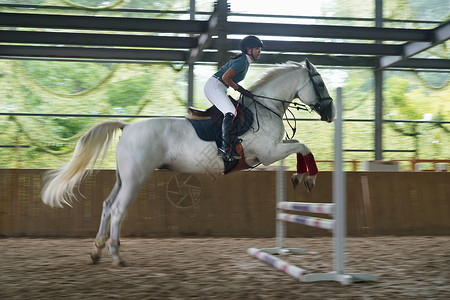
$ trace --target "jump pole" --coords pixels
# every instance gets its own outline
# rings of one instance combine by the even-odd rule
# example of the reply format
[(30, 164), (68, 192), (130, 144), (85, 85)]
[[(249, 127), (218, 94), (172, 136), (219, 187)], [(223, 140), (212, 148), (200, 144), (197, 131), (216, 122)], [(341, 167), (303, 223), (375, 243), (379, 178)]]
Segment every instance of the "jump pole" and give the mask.
[[(276, 248), (268, 248), (258, 249), (258, 250), (271, 254), (287, 255), (288, 254), (305, 254), (308, 252), (304, 249), (300, 248), (285, 248), (286, 228), (285, 221), (277, 217), (276, 218), (275, 228), (276, 234)], [(279, 207), (280, 203), (286, 203), (286, 184), (284, 168), (284, 160), (280, 160), (280, 163), (277, 169), (276, 174), (276, 185), (277, 189), (276, 194), (276, 216), (283, 213), (282, 208)]]
[[(334, 146), (335, 150), (334, 156), (335, 162), (333, 174), (333, 203), (325, 204), (312, 203), (290, 202), (285, 202), (285, 185), (283, 165), (283, 161), (280, 162), (280, 166), (277, 172), (277, 201), (276, 213), (277, 217), (276, 224), (276, 248), (266, 248), (262, 249), (250, 248), (246, 251), (253, 256), (297, 279), (304, 282), (327, 281), (337, 281), (343, 284), (349, 284), (353, 282), (374, 281), (378, 279), (376, 275), (365, 274), (361, 273), (345, 274), (345, 249), (346, 227), (346, 186), (345, 173), (343, 169), (342, 146), (342, 89), (338, 87), (337, 91)], [(286, 234), (285, 221), (293, 222), (316, 227), (333, 230), (334, 264), (334, 271), (327, 273), (320, 273), (312, 274), (301, 268), (295, 266), (270, 254), (278, 254), (282, 255), (291, 254), (304, 254), (307, 250), (296, 248), (285, 248), (285, 238)], [(283, 210), (290, 210), (303, 211), (330, 214), (333, 214), (333, 220), (286, 214)]]

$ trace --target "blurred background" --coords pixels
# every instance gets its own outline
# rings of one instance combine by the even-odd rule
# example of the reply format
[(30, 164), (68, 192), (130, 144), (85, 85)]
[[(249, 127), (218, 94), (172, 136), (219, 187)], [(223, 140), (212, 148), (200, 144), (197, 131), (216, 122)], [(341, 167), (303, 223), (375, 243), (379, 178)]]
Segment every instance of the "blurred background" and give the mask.
[[(77, 140), (89, 128), (106, 119), (118, 118), (127, 122), (136, 122), (145, 117), (167, 116), (184, 117), (188, 101), (188, 65), (181, 63), (162, 62), (142, 63), (11, 59), (3, 57), (0, 61), (0, 168), (39, 169), (55, 168), (70, 159)], [(383, 103), (383, 148), (398, 151), (383, 153), (383, 160), (399, 160), (400, 170), (411, 170), (414, 166), (411, 160), (448, 160), (450, 155), (450, 75), (447, 70), (384, 70)], [(354, 120), (345, 122), (343, 147), (354, 151), (344, 153), (346, 170), (362, 170), (359, 161), (374, 160), (374, 153), (366, 150), (374, 149), (374, 70), (367, 68), (317, 66), (331, 94), (334, 98), (337, 86), (343, 88), (344, 119)], [(263, 1), (244, 1), (230, 0), (228, 21), (361, 26), (374, 26), (375, 0), (359, 0), (297, 1), (279, 0), (276, 5)], [(190, 19), (191, 0), (161, 0), (157, 1), (135, 0), (30, 0), (26, 1), (0, 0), (0, 12), (21, 12), (100, 16), (176, 19)], [(450, 3), (446, 0), (395, 0), (383, 2), (383, 27), (432, 29), (450, 18)], [(306, 143), (314, 153), (320, 170), (332, 170), (334, 125), (316, 121), (319, 116), (303, 111), (294, 111), (298, 128), (294, 138)], [(203, 85), (217, 68), (217, 64), (199, 63), (194, 66), (194, 106), (207, 109), (210, 105), (203, 93)], [(207, 20), (214, 8), (214, 1), (195, 0), (195, 19)], [(242, 86), (247, 87), (273, 66), (262, 62), (252, 66)], [(419, 54), (418, 57), (449, 59), (448, 41)], [(110, 151), (101, 168), (115, 168), (114, 151)], [(289, 169), (295, 169), (295, 156), (290, 156), (285, 162)], [(331, 41), (317, 38), (290, 38), (301, 41)], [(433, 169), (434, 162), (422, 163), (423, 170)], [(237, 97), (236, 93), (230, 89), (230, 94)], [(53, 30), (61, 33), (65, 29)], [(94, 115), (107, 115), (100, 118)], [(178, 36), (187, 35), (172, 33)]]

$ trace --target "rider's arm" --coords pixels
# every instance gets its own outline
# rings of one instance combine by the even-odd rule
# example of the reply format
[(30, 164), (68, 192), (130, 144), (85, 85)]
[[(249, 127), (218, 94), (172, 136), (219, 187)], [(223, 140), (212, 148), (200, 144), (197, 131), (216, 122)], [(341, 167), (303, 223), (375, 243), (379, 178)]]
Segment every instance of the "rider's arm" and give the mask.
[(236, 73), (233, 68), (230, 68), (223, 74), (222, 79), (227, 85), (231, 87), (235, 90), (236, 90), (239, 88), (237, 84), (232, 80), (232, 77), (236, 75)]

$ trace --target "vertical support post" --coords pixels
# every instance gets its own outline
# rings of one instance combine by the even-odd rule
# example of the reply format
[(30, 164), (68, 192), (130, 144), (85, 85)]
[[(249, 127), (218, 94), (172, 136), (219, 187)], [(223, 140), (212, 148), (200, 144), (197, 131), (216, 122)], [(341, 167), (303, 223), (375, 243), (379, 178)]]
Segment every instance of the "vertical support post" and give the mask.
[[(383, 71), (377, 68), (374, 72), (375, 90), (375, 131), (374, 135), (375, 143), (375, 160), (381, 160), (383, 157), (382, 132), (383, 119), (382, 111), (383, 97), (382, 93), (383, 87)], [(375, 27), (383, 27), (383, 0), (376, 0), (375, 7)], [(377, 41), (374, 43), (382, 43), (381, 41)], [(378, 57), (378, 66), (380, 63)]]
[[(194, 106), (193, 104), (194, 100), (193, 101), (194, 95), (194, 68), (195, 64), (193, 63), (189, 63), (188, 68), (188, 95), (187, 107)], [(196, 12), (195, 4), (195, 0), (190, 0), (190, 20), (195, 20), (195, 10)]]
[(346, 215), (346, 185), (345, 174), (343, 170), (342, 145), (343, 136), (342, 135), (342, 88), (337, 88), (336, 107), (335, 129), (334, 140), (334, 157), (335, 165), (333, 175), (333, 201), (335, 205), (335, 212), (334, 216), (335, 222), (335, 227), (333, 231), (334, 249), (334, 264), (335, 272), (339, 274), (345, 274), (345, 261)]
[(190, 15), (190, 20), (194, 20), (195, 18), (196, 4), (196, 0), (190, 0), (190, 7), (189, 11)]
[[(277, 208), (278, 203), (286, 201), (286, 196), (284, 174), (284, 160), (282, 159), (276, 173), (276, 185), (277, 189), (276, 200), (276, 216), (283, 210)], [(285, 246), (286, 229), (285, 226), (286, 226), (284, 221), (277, 218), (276, 223), (276, 247), (282, 250)]]
[(383, 86), (383, 71), (379, 70), (376, 70), (374, 76), (375, 74), (375, 160), (382, 160), (383, 158), (382, 132), (383, 124), (383, 112), (382, 114), (383, 98), (382, 94)]
[[(382, 27), (383, 25), (383, 0), (376, 0), (375, 3), (375, 26), (378, 27)], [(380, 43), (380, 41), (377, 41), (377, 43)]]
[(227, 29), (227, 23), (228, 7), (227, 0), (217, 0), (217, 7), (216, 7), (218, 14), (218, 22), (216, 31), (218, 36), (217, 41), (218, 54), (217, 58), (218, 64), (218, 69), (224, 65), (228, 60), (228, 52)]
[(194, 106), (194, 99), (193, 101), (194, 95), (194, 65), (193, 63), (188, 65), (188, 97), (187, 106), (190, 107)]

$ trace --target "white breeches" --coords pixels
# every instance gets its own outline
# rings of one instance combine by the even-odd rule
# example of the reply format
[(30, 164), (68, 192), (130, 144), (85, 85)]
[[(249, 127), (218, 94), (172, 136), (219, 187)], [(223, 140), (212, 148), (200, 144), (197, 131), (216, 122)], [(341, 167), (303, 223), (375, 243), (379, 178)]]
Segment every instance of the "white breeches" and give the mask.
[(209, 101), (219, 109), (224, 115), (227, 113), (235, 113), (235, 108), (230, 100), (227, 95), (227, 87), (220, 81), (216, 78), (212, 77), (207, 80), (207, 81), (204, 87), (204, 92)]

